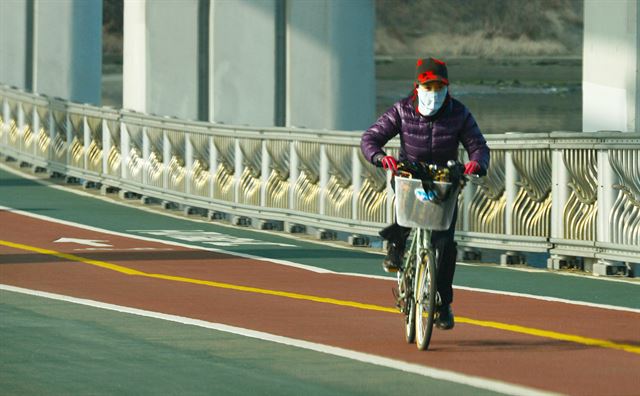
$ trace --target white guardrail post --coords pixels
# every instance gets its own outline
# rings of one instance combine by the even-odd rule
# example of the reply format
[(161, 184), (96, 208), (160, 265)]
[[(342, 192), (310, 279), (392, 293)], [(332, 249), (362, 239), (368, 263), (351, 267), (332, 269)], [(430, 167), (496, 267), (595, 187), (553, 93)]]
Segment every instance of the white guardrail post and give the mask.
[(261, 143), (261, 172), (260, 195), (260, 207), (266, 207), (267, 197), (267, 185), (270, 173), (270, 169), (271, 159), (268, 152), (267, 147), (267, 140), (263, 139)]
[[(552, 189), (551, 193), (553, 198), (552, 202), (551, 219), (551, 236), (550, 241), (553, 245), (554, 240), (559, 240), (564, 238), (564, 209), (569, 195), (568, 176), (567, 170), (563, 161), (563, 154), (562, 149), (552, 147)], [(551, 269), (560, 269), (560, 261), (565, 258), (556, 254), (552, 254), (547, 263), (547, 267)]]
[(291, 139), (290, 143), (289, 154), (290, 152), (289, 165), (289, 209), (293, 211), (297, 209), (295, 193), (295, 188), (299, 175), (299, 161), (298, 154), (296, 150), (296, 141)]
[[(514, 205), (518, 192), (518, 187), (517, 183), (519, 179), (519, 175), (513, 161), (513, 148), (508, 148), (505, 152), (505, 196), (506, 200), (504, 218), (505, 239), (507, 240), (514, 235), (513, 230), (513, 211)], [(510, 264), (511, 256), (516, 257), (519, 253), (512, 251), (507, 251), (501, 255), (501, 265)]]
[(513, 162), (513, 153), (511, 149), (507, 149), (505, 153), (505, 192), (506, 196), (505, 217), (505, 234), (508, 236), (513, 235), (512, 220), (513, 222), (513, 205), (517, 196), (518, 188), (517, 189), (518, 174)]
[(22, 104), (18, 102), (17, 107), (17, 143), (15, 149), (22, 151), (23, 145), (23, 136), (25, 124), (24, 119), (24, 112)]
[(213, 200), (215, 187), (214, 184), (214, 176), (216, 173), (218, 165), (218, 154), (217, 149), (215, 145), (213, 136), (208, 137), (209, 151), (209, 177), (210, 179), (209, 198)]
[(35, 160), (36, 157), (37, 159), (38, 142), (37, 140), (39, 135), (40, 125), (40, 119), (37, 109), (37, 107), (34, 103), (32, 110), (31, 117), (32, 133), (35, 141), (31, 147), (31, 154)]
[(142, 185), (149, 185), (149, 177), (150, 165), (151, 145), (150, 140), (148, 134), (148, 130), (145, 126), (142, 129), (142, 155), (143, 159), (142, 180)]
[(82, 119), (83, 137), (83, 170), (88, 170), (89, 166), (89, 154), (91, 138), (91, 132), (87, 121), (87, 117), (83, 115)]
[(8, 101), (5, 96), (2, 101), (2, 115), (3, 121), (1, 138), (0, 145), (7, 145), (8, 134), (9, 130), (9, 122), (10, 112), (9, 108)]
[(111, 150), (111, 132), (109, 127), (109, 123), (104, 119), (101, 120), (102, 128), (102, 150), (103, 154), (102, 159), (102, 167), (101, 167), (103, 176), (108, 174), (108, 162), (109, 154)]
[(323, 215), (325, 214), (326, 200), (326, 188), (329, 178), (329, 162), (328, 157), (326, 151), (326, 144), (320, 144), (320, 165), (319, 172), (320, 170), (319, 179), (319, 203), (318, 214)]
[(163, 179), (162, 186), (165, 191), (169, 190), (169, 174), (168, 170), (170, 169), (171, 158), (172, 148), (171, 142), (168, 136), (168, 131), (164, 129), (162, 130), (163, 142)]
[(240, 145), (241, 143), (239, 138), (235, 138), (234, 141), (234, 170), (233, 184), (234, 198), (234, 203), (239, 203), (240, 199), (241, 187), (240, 182), (242, 174), (244, 170), (243, 161), (243, 154)]
[(66, 151), (65, 159), (66, 157), (65, 167), (69, 166), (72, 162), (72, 150), (71, 150), (73, 139), (73, 129), (71, 119), (68, 112), (65, 112), (65, 121), (64, 119), (66, 142)]
[(185, 166), (186, 170), (185, 175), (185, 192), (188, 196), (193, 192), (191, 187), (193, 176), (193, 146), (189, 134), (185, 132), (184, 140), (185, 138)]
[(358, 220), (359, 218), (358, 213), (360, 204), (359, 200), (358, 200), (362, 186), (362, 165), (359, 157), (360, 153), (360, 147), (356, 146), (357, 147), (352, 147), (352, 159), (351, 163), (352, 169), (352, 186), (353, 190), (352, 201), (352, 220)]
[[(617, 178), (611, 166), (609, 158), (609, 153), (607, 149), (601, 148), (597, 151), (598, 167), (598, 180), (597, 193), (598, 197), (596, 237), (596, 241), (602, 243), (611, 243), (610, 220), (611, 212), (616, 196), (613, 186), (617, 182)], [(599, 275), (607, 275), (607, 268), (613, 265), (610, 261), (600, 258), (597, 262), (593, 264), (593, 273)]]
[(121, 121), (121, 127), (120, 138), (121, 142), (120, 146), (121, 168), (121, 176), (124, 182), (128, 179), (129, 150), (130, 152), (129, 143), (130, 141), (128, 129), (125, 123)]

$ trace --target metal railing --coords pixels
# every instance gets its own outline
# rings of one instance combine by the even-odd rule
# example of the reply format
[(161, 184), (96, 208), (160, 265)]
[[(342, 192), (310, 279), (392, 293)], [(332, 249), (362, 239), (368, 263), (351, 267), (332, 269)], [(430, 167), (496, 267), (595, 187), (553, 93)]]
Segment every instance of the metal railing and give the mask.
[[(234, 215), (362, 235), (377, 235), (378, 230), (393, 219), (392, 197), (385, 172), (368, 164), (359, 150), (360, 132), (234, 126), (188, 121), (73, 103), (0, 86), (0, 153), (57, 172), (152, 197)], [(640, 264), (640, 134), (615, 132), (581, 133), (548, 133), (514, 133), (486, 135), (492, 154), (488, 177), (466, 189), (461, 198), (457, 237), (462, 246), (521, 252), (547, 252), (551, 254), (550, 267), (566, 256)], [(395, 139), (388, 146), (389, 152), (397, 152), (399, 142)]]

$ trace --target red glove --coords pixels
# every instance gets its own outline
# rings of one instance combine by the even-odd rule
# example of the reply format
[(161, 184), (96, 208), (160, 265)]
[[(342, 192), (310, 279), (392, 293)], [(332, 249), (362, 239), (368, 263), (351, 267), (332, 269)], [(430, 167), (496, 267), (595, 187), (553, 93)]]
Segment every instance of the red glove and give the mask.
[(471, 161), (465, 164), (464, 174), (467, 175), (473, 174), (477, 174), (480, 172), (481, 168), (478, 162), (476, 161)]
[(392, 171), (393, 174), (396, 174), (398, 169), (397, 167), (397, 163), (394, 157), (392, 156), (384, 156), (380, 161), (381, 164), (384, 169)]

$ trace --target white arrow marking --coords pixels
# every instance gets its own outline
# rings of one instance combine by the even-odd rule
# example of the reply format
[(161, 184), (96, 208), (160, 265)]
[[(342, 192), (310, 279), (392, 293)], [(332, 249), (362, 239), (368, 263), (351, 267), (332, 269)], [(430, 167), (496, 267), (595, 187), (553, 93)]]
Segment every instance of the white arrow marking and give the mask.
[(60, 238), (57, 240), (53, 242), (58, 243), (73, 243), (90, 246), (97, 247), (112, 247), (112, 245), (103, 243), (100, 242), (106, 242), (108, 241), (98, 240), (83, 239), (73, 238)]

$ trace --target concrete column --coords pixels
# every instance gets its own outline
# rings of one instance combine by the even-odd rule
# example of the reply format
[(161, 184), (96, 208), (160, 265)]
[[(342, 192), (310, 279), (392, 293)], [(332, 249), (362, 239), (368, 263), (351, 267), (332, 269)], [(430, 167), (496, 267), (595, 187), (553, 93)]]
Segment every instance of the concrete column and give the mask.
[(0, 2), (0, 84), (5, 84), (32, 91), (33, 65), (33, 0), (5, 0)]
[(210, 44), (209, 95), (209, 120), (216, 122), (257, 126), (269, 126), (276, 125), (276, 61), (281, 54), (276, 52), (276, 19), (279, 1), (273, 0), (249, 1), (235, 1), (213, 0), (211, 4), (211, 26), (209, 40)]
[(640, 132), (640, 122), (638, 118), (640, 111), (640, 86), (638, 66), (640, 62), (638, 18), (640, 10), (637, 0), (586, 0), (584, 4), (583, 90), (583, 130), (589, 132), (601, 130), (614, 130), (626, 132)]
[(166, 0), (146, 2), (145, 11), (145, 22), (148, 33), (145, 40), (147, 57), (146, 64), (146, 91), (147, 97), (146, 110), (150, 113), (166, 116), (173, 116), (184, 119), (199, 120), (199, 66), (198, 62), (199, 18), (199, 8), (200, 0)]
[(375, 120), (374, 7), (371, 0), (319, 0), (315, 1), (287, 1), (287, 97), (286, 105), (287, 125), (344, 130), (364, 130)]
[(124, 2), (123, 83), (123, 107), (141, 112), (194, 120), (206, 120), (208, 116), (207, 68), (208, 60), (207, 48), (201, 48), (204, 41), (208, 41), (209, 7), (210, 0), (165, 0), (161, 1), (129, 0)]
[(146, 71), (147, 46), (146, 41), (146, 0), (124, 1), (123, 26), (123, 108), (133, 110), (144, 113), (147, 112)]
[(56, 1), (36, 1), (34, 5), (34, 41), (34, 91), (52, 96), (56, 96), (76, 102), (99, 105), (101, 101), (102, 45), (102, 0), (58, 0)]

